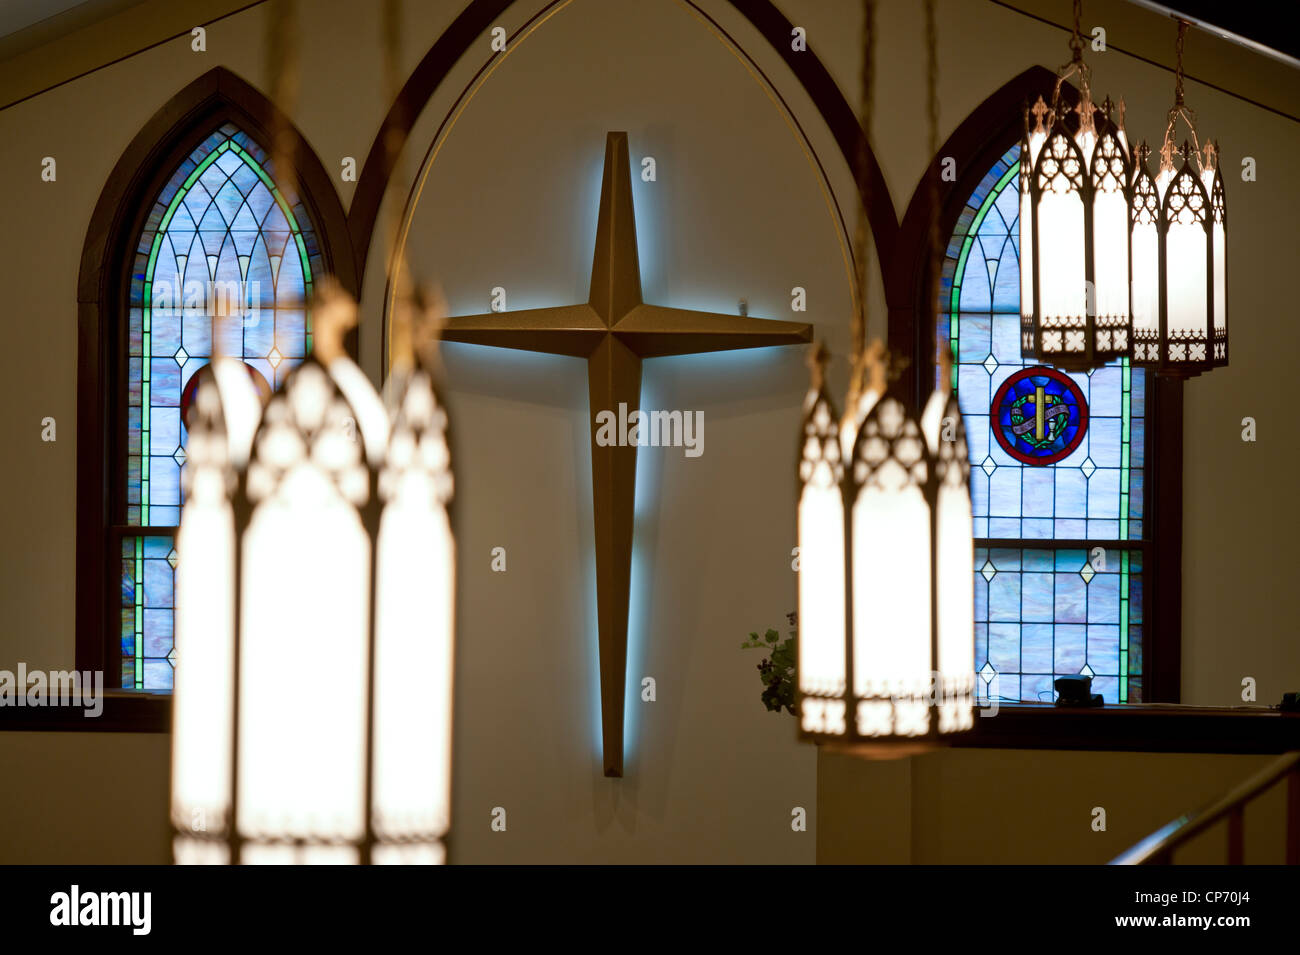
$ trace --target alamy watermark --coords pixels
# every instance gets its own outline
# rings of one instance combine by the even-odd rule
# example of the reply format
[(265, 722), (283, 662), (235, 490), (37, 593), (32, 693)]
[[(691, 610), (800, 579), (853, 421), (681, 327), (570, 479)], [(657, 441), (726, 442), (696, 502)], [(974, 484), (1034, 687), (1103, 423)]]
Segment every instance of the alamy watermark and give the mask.
[(617, 414), (611, 410), (601, 410), (596, 415), (596, 442), (599, 446), (684, 447), (685, 457), (699, 457), (704, 452), (704, 411), (659, 410), (649, 411), (634, 410), (629, 413), (626, 403), (619, 403)]
[(80, 707), (84, 709), (83, 717), (96, 718), (103, 713), (103, 671), (28, 671), (25, 663), (19, 663), (17, 671), (0, 670), (0, 706), (33, 707)]

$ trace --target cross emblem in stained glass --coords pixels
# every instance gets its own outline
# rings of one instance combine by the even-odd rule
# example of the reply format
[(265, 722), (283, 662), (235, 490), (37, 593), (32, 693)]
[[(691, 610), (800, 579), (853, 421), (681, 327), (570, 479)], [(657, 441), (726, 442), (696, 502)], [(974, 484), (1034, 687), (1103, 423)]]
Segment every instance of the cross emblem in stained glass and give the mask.
[(1065, 373), (1042, 365), (1021, 370), (1008, 378), (996, 392), (990, 410), (995, 437), (1003, 449), (1016, 460), (1029, 465), (1046, 465), (1064, 459), (1078, 447), (1087, 429), (1088, 411), (1087, 402), (1079, 386)]

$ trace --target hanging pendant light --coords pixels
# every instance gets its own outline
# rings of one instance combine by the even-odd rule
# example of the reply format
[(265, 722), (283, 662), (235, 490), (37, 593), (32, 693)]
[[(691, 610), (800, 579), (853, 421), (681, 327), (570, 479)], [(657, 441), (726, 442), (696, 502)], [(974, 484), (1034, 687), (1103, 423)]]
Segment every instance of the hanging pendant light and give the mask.
[(446, 508), (452, 490), (446, 423), (428, 362), (402, 362), (389, 383), (389, 412), (358, 367), (342, 352), (342, 335), (355, 321), (355, 304), (326, 278), (313, 305), (315, 348), (261, 410), (249, 380), (234, 360), (216, 358), (212, 386), (199, 387), (178, 545), (172, 816), (175, 861), (209, 863), (439, 863), (449, 823), (453, 544)]
[[(973, 548), (967, 448), (961, 414), (945, 372), (919, 420), (912, 416), (904, 399), (885, 383), (884, 365), (870, 358), (872, 381), (855, 406), (862, 418), (838, 423), (824, 380), (825, 351), (815, 351), (813, 384), (805, 400), (799, 476), (800, 626), (798, 649), (800, 736), (806, 739), (865, 743), (934, 742), (974, 726)], [(852, 452), (844, 457), (845, 437), (852, 434)]]
[[(1198, 144), (1195, 114), (1184, 105), (1182, 50), (1188, 22), (1178, 20), (1175, 103), (1169, 112), (1160, 155), (1159, 171), (1153, 178), (1148, 167), (1149, 150), (1144, 141), (1138, 150), (1139, 161), (1133, 177), (1133, 222), (1131, 240), (1133, 269), (1134, 365), (1151, 368), (1163, 376), (1188, 377), (1228, 364), (1226, 290), (1226, 204), (1217, 143)], [(1175, 148), (1176, 123), (1181, 118), (1188, 127), (1192, 141)]]
[[(819, 343), (812, 355), (812, 383), (804, 402), (799, 452), (798, 536), (800, 553), (797, 689), (800, 739), (852, 744), (887, 755), (904, 755), (974, 727), (973, 550), (968, 461), (962, 417), (950, 384), (948, 357), (941, 356), (940, 381), (918, 420), (890, 380), (892, 370), (880, 342), (865, 346), (866, 228), (860, 217), (855, 247), (859, 290), (853, 328), (854, 355), (844, 418), (838, 418), (826, 381), (827, 350)], [(864, 0), (863, 132), (869, 134), (874, 2)], [(931, 150), (937, 144), (937, 71), (933, 0), (927, 0), (926, 13), (930, 62)], [(865, 207), (865, 144), (858, 162)], [(937, 223), (932, 223), (931, 246), (937, 245)]]
[[(1128, 242), (1130, 221), (1128, 190), (1133, 162), (1124, 130), (1124, 108), (1122, 99), (1117, 110), (1108, 97), (1099, 107), (1092, 100), (1090, 67), (1084, 62), (1079, 24), (1081, 2), (1075, 0), (1071, 61), (1059, 70), (1050, 107), (1040, 98), (1025, 114), (1025, 136), (1021, 146), (1020, 219), (1022, 354), (1032, 360), (1070, 370), (1087, 370), (1131, 354), (1132, 326)], [(1078, 104), (1070, 110), (1062, 97), (1064, 83), (1073, 76), (1078, 84)]]

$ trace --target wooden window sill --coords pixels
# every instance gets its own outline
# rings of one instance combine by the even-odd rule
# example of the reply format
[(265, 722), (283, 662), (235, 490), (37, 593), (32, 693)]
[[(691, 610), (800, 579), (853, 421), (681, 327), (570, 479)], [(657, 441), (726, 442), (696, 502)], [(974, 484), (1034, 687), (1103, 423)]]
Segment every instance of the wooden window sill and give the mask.
[(101, 713), (94, 717), (87, 715), (83, 706), (18, 706), (13, 704), (0, 706), (0, 731), (126, 732), (165, 733), (171, 730), (171, 693), (124, 690), (104, 690)]
[(1090, 708), (1061, 708), (1050, 704), (1018, 703), (1002, 704), (996, 716), (977, 715), (974, 731), (952, 742), (953, 747), (1024, 749), (1265, 754), (1300, 750), (1300, 713), (1282, 713), (1278, 708), (1261, 705), (1234, 707), (1204, 707), (1176, 704), (1129, 704)]

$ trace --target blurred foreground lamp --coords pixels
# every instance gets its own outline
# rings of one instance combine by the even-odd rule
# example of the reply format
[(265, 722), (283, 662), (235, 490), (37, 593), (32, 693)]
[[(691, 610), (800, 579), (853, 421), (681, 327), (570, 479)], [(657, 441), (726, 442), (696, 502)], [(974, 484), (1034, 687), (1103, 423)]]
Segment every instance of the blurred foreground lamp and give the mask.
[(328, 280), (314, 301), (315, 349), (262, 408), (236, 361), (214, 358), (212, 385), (199, 386), (185, 478), (186, 499), (178, 535), (176, 664), (171, 809), (174, 856), (179, 863), (440, 863), (449, 822), (454, 555), (446, 508), (453, 489), (444, 411), (435, 391), (429, 351), (415, 361), (411, 338), (428, 343), (433, 310), (409, 304), (393, 327), (406, 330), (382, 401), (360, 369), (342, 352), (342, 335), (355, 321), (355, 304)]
[[(972, 729), (975, 686), (973, 620), (974, 607), (972, 518), (965, 427), (950, 380), (950, 358), (945, 348), (940, 354), (938, 382), (918, 421), (890, 379), (885, 349), (878, 341), (866, 347), (867, 229), (860, 210), (854, 258), (858, 269), (850, 386), (844, 416), (838, 419), (826, 382), (827, 351), (819, 343), (812, 356), (812, 382), (804, 402), (799, 451), (798, 543), (800, 556), (797, 697), (800, 739), (846, 745), (866, 755), (906, 755)], [(874, 1), (863, 0), (863, 137), (858, 165), (859, 185), (867, 207), (866, 139), (870, 124)], [(937, 51), (934, 1), (924, 4), (927, 28), (930, 149), (937, 149)], [(939, 253), (937, 219), (931, 219), (928, 302), (936, 302)], [(938, 164), (929, 173), (932, 209), (937, 209)]]
[[(1020, 160), (1020, 219), (1022, 351), (1024, 358), (1070, 370), (1087, 370), (1131, 354), (1132, 326), (1128, 248), (1130, 215), (1128, 190), (1133, 165), (1123, 126), (1124, 108), (1121, 100), (1116, 122), (1109, 97), (1098, 107), (1092, 100), (1090, 68), (1082, 58), (1083, 41), (1079, 31), (1080, 0), (1075, 0), (1071, 61), (1059, 70), (1050, 107), (1040, 97), (1031, 111), (1025, 110), (1025, 131)], [(1071, 110), (1062, 99), (1062, 86), (1071, 76), (1078, 80), (1078, 104)]]
[[(1139, 148), (1139, 163), (1133, 178), (1132, 260), (1133, 264), (1134, 365), (1150, 367), (1163, 376), (1190, 377), (1228, 363), (1226, 299), (1226, 203), (1216, 143), (1198, 144), (1195, 115), (1184, 105), (1182, 51), (1187, 22), (1180, 20), (1178, 27), (1175, 105), (1169, 111), (1157, 175), (1153, 179), (1147, 166), (1149, 150), (1144, 142)], [(1181, 117), (1190, 129), (1192, 144), (1175, 148), (1175, 126)], [(1175, 155), (1182, 162), (1175, 168)]]
[(918, 422), (892, 388), (887, 390), (878, 348), (866, 358), (873, 368), (871, 384), (850, 402), (850, 413), (839, 423), (824, 383), (825, 351), (816, 353), (812, 386), (804, 403), (798, 518), (800, 556), (798, 661), (800, 734), (803, 739), (852, 743), (930, 744), (973, 728), (973, 550), (968, 458), (962, 417), (945, 372)]

